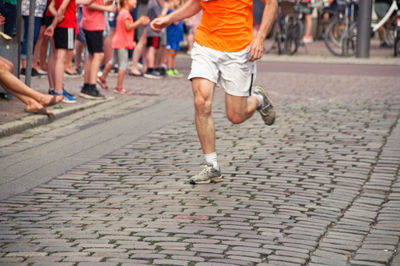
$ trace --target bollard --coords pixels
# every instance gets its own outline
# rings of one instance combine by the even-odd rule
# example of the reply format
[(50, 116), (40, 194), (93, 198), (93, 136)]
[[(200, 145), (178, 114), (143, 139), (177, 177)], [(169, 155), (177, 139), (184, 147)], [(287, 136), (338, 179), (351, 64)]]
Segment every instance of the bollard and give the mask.
[(371, 26), (372, 4), (373, 0), (359, 0), (359, 10), (357, 24), (357, 51), (356, 56), (362, 58), (369, 58), (370, 46)]

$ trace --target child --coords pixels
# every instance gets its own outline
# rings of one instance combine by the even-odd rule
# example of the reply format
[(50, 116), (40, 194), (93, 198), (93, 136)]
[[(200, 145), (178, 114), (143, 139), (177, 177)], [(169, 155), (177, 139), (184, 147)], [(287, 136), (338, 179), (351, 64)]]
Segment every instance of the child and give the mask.
[(100, 99), (104, 97), (97, 89), (96, 86), (97, 74), (104, 57), (103, 46), (103, 32), (106, 27), (105, 23), (104, 12), (110, 12), (114, 13), (116, 10), (116, 6), (114, 5), (112, 0), (103, 4), (103, 0), (95, 0), (89, 5), (82, 8), (83, 17), (82, 15), (81, 25), (85, 35), (89, 55), (85, 63), (84, 72), (84, 84), (80, 92), (80, 96), (87, 99)]
[[(146, 60), (147, 70), (144, 74), (144, 78), (157, 79), (161, 79), (162, 77), (161, 73), (157, 69), (159, 66), (156, 65), (156, 54), (160, 47), (162, 36), (162, 32), (156, 32), (151, 29), (148, 24), (146, 32), (147, 34), (147, 43), (146, 45), (147, 49), (145, 55)], [(151, 21), (157, 18), (161, 15), (162, 9), (164, 2), (163, 0), (149, 0), (147, 7), (147, 14)]]
[(138, 0), (120, 0), (120, 8), (118, 16), (117, 15), (116, 29), (112, 40), (113, 56), (106, 66), (101, 77), (98, 78), (97, 81), (104, 89), (108, 89), (106, 82), (107, 75), (115, 64), (118, 63), (118, 69), (119, 67), (117, 85), (114, 90), (115, 93), (126, 94), (130, 92), (122, 87), (123, 81), (128, 65), (128, 49), (133, 49), (135, 45), (134, 40), (134, 30), (141, 25), (147, 25), (149, 22), (149, 18), (146, 16), (142, 16), (135, 22), (133, 22), (133, 19), (129, 11), (130, 10), (135, 8)]
[[(51, 44), (48, 62), (49, 68), (48, 75), (50, 88), (49, 93), (53, 95), (60, 95), (64, 96), (63, 102), (70, 103), (76, 103), (77, 99), (63, 89), (64, 64), (68, 50), (74, 49), (74, 40), (76, 24), (76, 4), (75, 0), (52, 0), (48, 8), (50, 13), (54, 15), (53, 22), (49, 25), (45, 31), (45, 36), (53, 37), (50, 42)], [(91, 2), (91, 0), (87, 1), (83, 0), (76, 1), (82, 4), (87, 4)]]
[[(167, 36), (167, 46), (166, 44), (167, 52), (167, 66), (166, 77), (180, 77), (184, 76), (175, 68), (175, 58), (178, 51), (180, 51), (180, 42), (183, 41), (184, 36), (184, 32), (183, 25), (182, 21), (180, 21), (170, 25), (166, 28)], [(172, 12), (178, 8), (180, 4), (180, 0), (169, 0), (164, 10), (168, 9), (166, 13), (168, 14)], [(165, 15), (163, 11), (163, 15)]]

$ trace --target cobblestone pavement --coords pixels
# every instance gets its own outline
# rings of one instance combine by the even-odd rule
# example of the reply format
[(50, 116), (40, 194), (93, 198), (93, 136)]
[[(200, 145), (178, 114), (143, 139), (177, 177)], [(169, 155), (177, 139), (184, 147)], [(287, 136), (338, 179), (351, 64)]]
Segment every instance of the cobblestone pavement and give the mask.
[[(399, 76), (338, 75), (264, 72), (261, 64), (258, 81), (268, 87), (278, 106), (278, 118), (276, 124), (266, 128), (257, 114), (244, 124), (233, 126), (225, 118), (222, 92), (217, 92), (214, 112), (217, 131), (217, 147), (225, 181), (217, 184), (193, 186), (187, 183), (189, 176), (197, 172), (202, 159), (192, 116), (152, 132), (147, 136), (109, 154), (73, 169), (31, 190), (0, 202), (0, 264), (8, 265), (158, 265), (400, 265), (398, 253), (400, 236), (400, 130), (399, 119), (400, 113)], [(163, 85), (161, 94), (167, 96), (169, 91), (174, 91), (171, 97), (187, 94), (187, 84), (181, 88), (175, 85)], [(13, 152), (25, 148), (22, 135), (9, 148), (1, 153)], [(44, 137), (38, 130), (28, 132), (30, 144)], [(137, 98), (144, 107), (154, 103), (152, 97)], [(160, 86), (152, 86), (147, 92), (160, 94)], [(78, 120), (71, 130), (78, 130)], [(53, 138), (62, 133), (55, 131)]]

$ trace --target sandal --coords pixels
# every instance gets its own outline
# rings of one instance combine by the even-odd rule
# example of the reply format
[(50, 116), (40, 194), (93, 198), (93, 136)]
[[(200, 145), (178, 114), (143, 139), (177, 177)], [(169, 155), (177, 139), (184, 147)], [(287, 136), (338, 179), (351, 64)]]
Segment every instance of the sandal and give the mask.
[(109, 89), (108, 85), (107, 85), (105, 80), (103, 78), (99, 77), (98, 77), (96, 81), (97, 81), (97, 82), (103, 89), (107, 90)]
[(117, 86), (114, 90), (114, 93), (122, 94), (127, 95), (131, 94), (130, 91), (127, 90), (123, 88), (117, 88)]

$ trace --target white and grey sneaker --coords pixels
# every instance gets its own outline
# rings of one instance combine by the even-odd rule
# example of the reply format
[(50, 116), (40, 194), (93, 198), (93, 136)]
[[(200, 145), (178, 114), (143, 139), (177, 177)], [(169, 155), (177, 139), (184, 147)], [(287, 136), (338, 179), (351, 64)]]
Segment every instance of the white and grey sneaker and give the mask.
[(266, 125), (272, 125), (275, 121), (276, 113), (276, 109), (270, 98), (268, 96), (266, 89), (258, 85), (255, 85), (252, 93), (260, 95), (263, 97), (263, 103), (260, 109), (258, 109), (259, 112)]
[(190, 178), (190, 183), (193, 184), (204, 184), (222, 182), (223, 178), (219, 169), (215, 169), (212, 165), (206, 164), (205, 164), (201, 166), (201, 170), (200, 173)]

